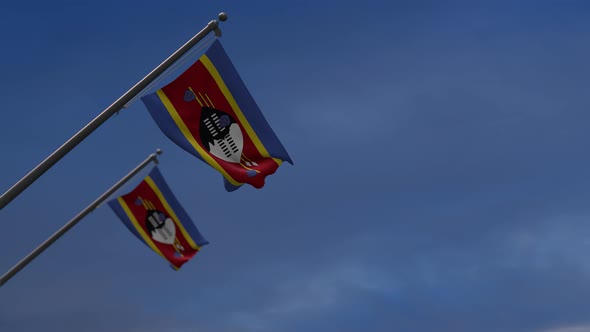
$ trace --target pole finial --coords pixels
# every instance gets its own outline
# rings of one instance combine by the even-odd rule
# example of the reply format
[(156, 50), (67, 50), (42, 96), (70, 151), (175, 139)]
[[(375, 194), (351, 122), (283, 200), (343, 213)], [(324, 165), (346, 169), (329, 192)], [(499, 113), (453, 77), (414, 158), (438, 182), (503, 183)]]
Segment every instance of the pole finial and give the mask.
[(158, 148), (155, 153), (150, 154), (149, 159), (150, 160), (151, 160), (157, 165), (159, 164), (158, 155), (161, 155), (163, 153), (161, 149)]
[(226, 12), (220, 12), (218, 15), (218, 19), (223, 22), (227, 20), (228, 16)]

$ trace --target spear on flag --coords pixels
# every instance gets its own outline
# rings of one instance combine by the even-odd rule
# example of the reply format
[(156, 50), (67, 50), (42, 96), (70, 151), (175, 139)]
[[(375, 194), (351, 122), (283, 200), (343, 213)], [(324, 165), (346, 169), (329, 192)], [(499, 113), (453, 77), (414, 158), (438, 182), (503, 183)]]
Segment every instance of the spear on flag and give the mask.
[(219, 21), (227, 21), (227, 13), (221, 12), (218, 16), (218, 20), (212, 20), (200, 31), (135, 85), (84, 127), (15, 184), (0, 197), (0, 210), (1, 210), (62, 158), (114, 114), (118, 112), (132, 101), (153, 82), (168, 69), (178, 60), (202, 40), (211, 32), (214, 32), (217, 37), (221, 36), (221, 32), (219, 28)]

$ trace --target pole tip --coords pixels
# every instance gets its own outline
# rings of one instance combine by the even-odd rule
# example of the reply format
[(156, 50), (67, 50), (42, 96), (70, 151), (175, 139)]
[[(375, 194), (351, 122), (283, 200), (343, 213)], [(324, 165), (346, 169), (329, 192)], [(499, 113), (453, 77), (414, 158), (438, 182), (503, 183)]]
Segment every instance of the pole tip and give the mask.
[(157, 155), (160, 155), (164, 152), (160, 149), (157, 149), (156, 152)]
[(223, 22), (227, 20), (228, 16), (226, 12), (222, 12), (218, 14), (218, 19)]

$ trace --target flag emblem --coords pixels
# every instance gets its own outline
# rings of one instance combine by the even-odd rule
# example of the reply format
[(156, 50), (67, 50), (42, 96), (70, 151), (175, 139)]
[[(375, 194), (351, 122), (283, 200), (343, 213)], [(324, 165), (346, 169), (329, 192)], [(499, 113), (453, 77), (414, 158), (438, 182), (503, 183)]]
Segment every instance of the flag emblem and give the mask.
[(276, 172), (283, 160), (293, 164), (287, 152), (269, 125), (241, 79), (219, 41), (215, 41), (203, 56), (176, 79), (154, 93), (142, 97), (143, 102), (159, 127), (171, 140), (187, 151), (209, 164), (223, 175), (226, 189), (232, 191), (247, 183), (259, 189), (264, 186), (265, 177)]
[(136, 188), (129, 193), (112, 200), (108, 204), (131, 232), (149, 247), (169, 262), (173, 268), (178, 269), (198, 252), (202, 246), (209, 243), (200, 233), (170, 190), (156, 166), (150, 173)]
[(156, 207), (149, 201), (145, 200), (138, 196), (135, 205), (142, 205), (146, 210), (146, 216), (145, 225), (153, 240), (164, 244), (173, 245), (176, 251), (174, 255), (181, 258), (184, 248), (180, 243), (176, 236), (176, 229), (175, 224), (172, 219), (163, 212), (156, 209)]

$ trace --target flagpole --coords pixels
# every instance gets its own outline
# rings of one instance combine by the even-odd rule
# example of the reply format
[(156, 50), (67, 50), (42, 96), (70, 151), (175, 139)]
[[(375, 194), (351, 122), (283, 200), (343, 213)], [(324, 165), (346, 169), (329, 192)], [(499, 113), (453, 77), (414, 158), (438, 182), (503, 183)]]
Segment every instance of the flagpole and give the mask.
[(155, 153), (150, 154), (145, 160), (129, 173), (120, 180), (114, 185), (67, 223), (14, 266), (0, 278), (0, 287), (9, 280), (17, 273), (21, 270), (58, 239), (87, 215), (94, 210), (105, 200), (134, 176), (153, 161), (156, 164), (158, 164), (157, 156), (163, 152), (158, 148)]
[(222, 12), (218, 15), (218, 20), (212, 20), (200, 31), (141, 80), (72, 137), (15, 184), (0, 197), (0, 211), (56, 163), (94, 131), (103, 123), (114, 114), (119, 111), (129, 102), (152, 82), (175, 62), (212, 31), (214, 31), (218, 36), (222, 34), (219, 29), (219, 21), (224, 21), (228, 18), (226, 13)]

